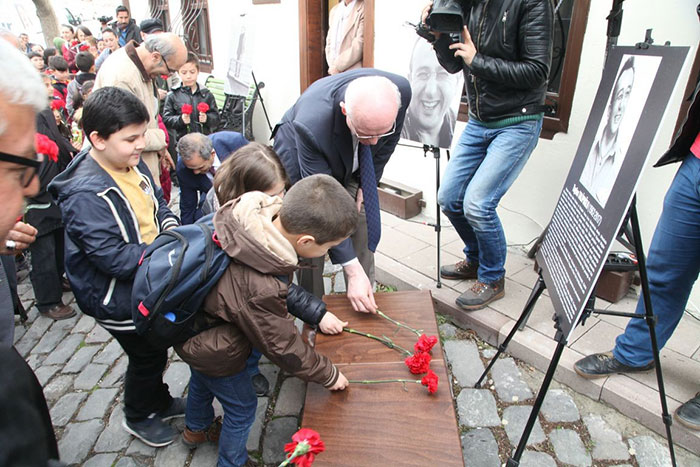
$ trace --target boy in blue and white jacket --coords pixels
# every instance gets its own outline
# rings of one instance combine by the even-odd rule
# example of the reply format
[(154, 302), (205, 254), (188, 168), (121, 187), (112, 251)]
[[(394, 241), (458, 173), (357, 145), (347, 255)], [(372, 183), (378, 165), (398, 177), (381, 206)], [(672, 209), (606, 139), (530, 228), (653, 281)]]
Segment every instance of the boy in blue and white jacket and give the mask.
[(184, 414), (184, 400), (172, 398), (162, 379), (167, 360), (167, 352), (153, 347), (141, 336), (135, 333), (131, 307), (132, 282), (142, 253), (161, 231), (179, 225), (178, 219), (168, 208), (145, 163), (139, 157), (145, 145), (144, 135), (149, 117), (146, 107), (132, 94), (116, 87), (106, 87), (95, 92), (85, 101), (82, 126), (92, 146), (77, 155), (70, 164), (49, 186), (49, 190), (61, 211), (65, 228), (65, 269), (77, 302), (82, 312), (93, 317), (120, 343), (129, 359), (125, 378), (124, 411), (125, 415), (124, 428), (151, 446), (164, 446), (172, 442), (177, 432), (163, 420)]

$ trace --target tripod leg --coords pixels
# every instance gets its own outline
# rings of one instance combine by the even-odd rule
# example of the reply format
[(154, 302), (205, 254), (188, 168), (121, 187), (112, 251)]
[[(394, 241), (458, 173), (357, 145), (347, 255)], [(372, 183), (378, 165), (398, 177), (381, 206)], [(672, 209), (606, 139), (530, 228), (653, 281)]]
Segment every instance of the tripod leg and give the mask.
[(506, 463), (507, 467), (517, 467), (524, 451), (533, 428), (537, 420), (539, 412), (559, 362), (562, 353), (566, 345), (567, 341), (562, 332), (558, 331), (557, 336), (558, 343), (547, 371), (539, 391), (528, 420), (524, 429), (518, 445), (514, 454)]
[(662, 412), (662, 418), (666, 428), (667, 439), (672, 465), (675, 467), (676, 463), (671, 430), (672, 420), (668, 410), (662, 373), (658, 343), (655, 330), (655, 324), (656, 320), (653, 314), (651, 299), (646, 268), (646, 261), (641, 243), (641, 236), (636, 207), (636, 195), (632, 201), (630, 208), (632, 229), (636, 251), (641, 282), (643, 298), (645, 306), (646, 321), (648, 325), (650, 337), (653, 353)]
[(546, 287), (543, 278), (540, 274), (520, 317), (504, 341), (499, 346), (496, 353), (474, 386), (477, 389), (481, 387), (481, 384), (492, 367), (498, 359), (499, 355), (504, 352), (517, 331), (524, 326), (532, 310), (538, 299)]
[(436, 220), (435, 227), (437, 238), (437, 280), (436, 287), (440, 289), (442, 285), (440, 273), (441, 263), (441, 213), (439, 204), (437, 200), (437, 196), (440, 184), (440, 152), (439, 148), (434, 147), (433, 152), (436, 164)]

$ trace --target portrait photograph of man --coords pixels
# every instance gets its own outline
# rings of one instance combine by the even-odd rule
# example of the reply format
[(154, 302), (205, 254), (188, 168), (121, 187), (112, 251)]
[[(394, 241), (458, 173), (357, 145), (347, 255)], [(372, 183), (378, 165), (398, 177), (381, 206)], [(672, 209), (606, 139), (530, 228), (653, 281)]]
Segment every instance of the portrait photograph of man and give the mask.
[(624, 55), (621, 61), (612, 90), (607, 100), (605, 111), (581, 175), (580, 181), (583, 186), (604, 209), (626, 156), (628, 148), (643, 110), (660, 61), (660, 57)]

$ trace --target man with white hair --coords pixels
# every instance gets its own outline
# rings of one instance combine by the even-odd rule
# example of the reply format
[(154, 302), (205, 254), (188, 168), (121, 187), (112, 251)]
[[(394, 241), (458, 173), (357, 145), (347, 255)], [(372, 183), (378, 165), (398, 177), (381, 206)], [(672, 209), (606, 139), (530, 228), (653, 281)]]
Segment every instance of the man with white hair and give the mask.
[[(374, 254), (381, 230), (377, 194), (377, 186), (384, 169), (398, 142), (411, 96), (410, 85), (404, 77), (374, 69), (363, 68), (327, 77), (313, 83), (300, 97), (292, 108), (287, 111), (273, 133), (275, 149), (281, 160), (292, 183), (311, 175), (321, 173), (332, 175), (356, 198), (360, 217), (357, 230), (351, 237), (329, 251), (332, 262), (343, 266), (347, 287), (347, 296), (356, 311), (373, 313), (376, 309), (373, 293), (374, 271)], [(299, 284), (319, 297), (324, 293), (322, 278), (323, 257), (311, 261), (316, 267), (299, 270)]]
[[(0, 198), (4, 204), (0, 214), (0, 254), (12, 254), (16, 250), (26, 248), (33, 240), (36, 232), (34, 228), (15, 220), (22, 212), (24, 198), (35, 195), (40, 187), (36, 174), (41, 161), (35, 150), (36, 114), (46, 106), (46, 90), (37, 71), (15, 45), (0, 39), (0, 58), (4, 73), (0, 74)], [(4, 269), (0, 266), (0, 437), (3, 441), (0, 450), (0, 465), (49, 465), (58, 459), (58, 450), (48, 410), (41, 387), (31, 369), (12, 346), (14, 325), (13, 308)]]
[(158, 100), (154, 80), (161, 75), (171, 75), (185, 63), (187, 56), (187, 50), (183, 41), (174, 33), (161, 33), (148, 36), (141, 45), (137, 46), (133, 41), (112, 53), (102, 65), (95, 80), (94, 90), (108, 86), (116, 86), (131, 92), (143, 102), (151, 116), (146, 133), (146, 146), (141, 156), (146, 163), (153, 176), (155, 182), (159, 187), (159, 157), (173, 169), (175, 165), (167, 151), (164, 131), (158, 127)]

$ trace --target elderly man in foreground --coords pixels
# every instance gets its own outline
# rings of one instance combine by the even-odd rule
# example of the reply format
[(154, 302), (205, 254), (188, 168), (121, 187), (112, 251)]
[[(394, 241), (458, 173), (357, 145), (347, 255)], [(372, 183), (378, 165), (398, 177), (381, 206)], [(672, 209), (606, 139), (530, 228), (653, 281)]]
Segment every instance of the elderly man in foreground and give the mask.
[[(374, 69), (364, 68), (327, 77), (313, 83), (300, 97), (292, 108), (287, 111), (273, 133), (274, 146), (292, 183), (311, 175), (321, 173), (331, 175), (343, 185), (356, 200), (360, 216), (357, 230), (351, 237), (329, 251), (333, 263), (342, 265), (346, 279), (348, 298), (356, 311), (373, 312), (377, 309), (373, 294), (374, 270), (374, 254), (381, 232), (377, 187), (385, 166), (398, 143), (405, 116), (411, 97), (410, 85), (404, 77)], [(319, 297), (324, 293), (322, 277), (323, 257), (312, 260), (312, 268), (299, 270), (299, 284)]]

